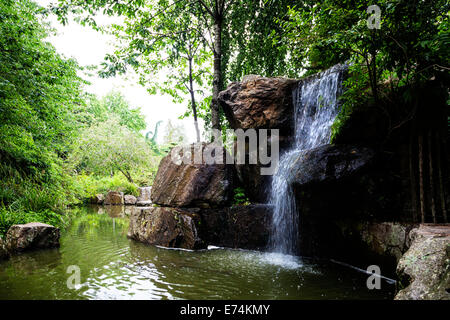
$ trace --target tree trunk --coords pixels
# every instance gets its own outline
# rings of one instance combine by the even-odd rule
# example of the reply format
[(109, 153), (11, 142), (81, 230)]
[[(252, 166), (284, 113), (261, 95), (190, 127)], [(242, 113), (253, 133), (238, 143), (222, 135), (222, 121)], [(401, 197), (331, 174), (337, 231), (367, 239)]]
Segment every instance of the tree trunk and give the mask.
[(220, 130), (219, 106), (218, 99), (219, 93), (221, 89), (222, 85), (222, 74), (221, 70), (222, 52), (222, 17), (218, 16), (214, 16), (214, 64), (213, 87), (213, 93), (211, 105), (211, 120), (212, 128)]
[(434, 174), (433, 170), (432, 141), (432, 130), (430, 130), (428, 134), (428, 145), (429, 175), (430, 192), (431, 208), (433, 223), (437, 223), (436, 218), (436, 213), (434, 187), (434, 183), (433, 174)]
[(192, 58), (189, 58), (189, 80), (190, 84), (189, 89), (191, 97), (191, 103), (193, 112), (194, 120), (194, 126), (195, 126), (197, 142), (200, 142), (200, 133), (198, 125), (197, 111), (195, 97), (193, 81), (193, 73), (192, 62)]
[(125, 170), (119, 169), (122, 174), (126, 177), (129, 182), (134, 184), (134, 182), (131, 176), (127, 170)]
[(419, 178), (420, 198), (420, 202), (421, 222), (424, 223), (425, 221), (425, 216), (424, 189), (423, 168), (423, 137), (422, 132), (419, 136), (418, 140), (419, 154)]
[(447, 218), (446, 203), (446, 195), (443, 182), (443, 178), (441, 160), (441, 144), (439, 132), (437, 132), (436, 135), (436, 147), (437, 145), (436, 154), (437, 161), (438, 179), (440, 197), (440, 201), (442, 213), (444, 221), (442, 222), (447, 223)]

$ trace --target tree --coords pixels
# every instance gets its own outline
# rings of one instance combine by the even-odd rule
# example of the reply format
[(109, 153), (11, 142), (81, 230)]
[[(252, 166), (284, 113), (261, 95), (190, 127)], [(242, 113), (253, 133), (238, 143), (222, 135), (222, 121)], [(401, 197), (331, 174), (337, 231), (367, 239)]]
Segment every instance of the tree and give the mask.
[[(186, 70), (190, 65), (199, 67), (208, 59), (208, 53), (212, 55), (213, 75), (200, 81), (198, 74), (203, 77), (206, 73), (193, 70), (176, 78), (176, 83), (181, 84), (187, 82), (179, 80), (185, 78), (189, 84), (186, 89), (191, 96), (191, 107), (195, 119), (198, 109), (205, 110), (204, 103), (210, 103), (209, 113), (203, 116), (213, 129), (220, 129), (223, 115), (220, 111), (218, 100), (219, 92), (224, 89), (225, 79), (238, 80), (237, 77), (249, 71), (262, 72), (266, 75), (282, 75), (283, 71), (290, 70), (290, 66), (280, 59), (288, 56), (284, 47), (276, 48), (272, 46), (272, 34), (279, 32), (279, 26), (273, 21), (277, 14), (284, 16), (288, 5), (297, 1), (279, 0), (252, 1), (236, 0), (179, 0), (175, 1), (159, 0), (144, 0), (125, 2), (110, 0), (59, 0), (59, 6), (51, 9), (60, 17), (61, 22), (67, 22), (67, 15), (71, 12), (80, 15), (80, 9), (85, 13), (78, 19), (97, 28), (94, 18), (95, 13), (100, 11), (109, 15), (123, 15), (128, 21), (127, 27), (115, 29), (125, 33), (130, 40), (131, 50), (119, 51), (108, 57), (108, 64), (113, 67), (107, 70), (105, 74), (119, 70), (124, 71), (127, 65), (139, 68), (141, 55), (151, 56), (159, 45), (166, 47), (163, 51), (174, 48), (175, 60), (179, 62), (184, 60)], [(203, 82), (208, 88), (210, 79), (212, 80), (212, 96), (202, 101), (202, 105), (196, 107), (193, 93), (198, 92), (190, 84), (195, 83), (201, 87)], [(141, 79), (141, 83), (148, 81), (151, 75), (149, 71), (154, 70), (165, 56), (157, 56), (146, 60), (147, 78)], [(180, 95), (175, 91), (184, 89), (175, 85), (166, 92), (175, 96)], [(169, 81), (162, 86), (166, 88), (174, 81)], [(229, 71), (233, 72), (230, 78), (224, 74)], [(248, 51), (246, 45), (248, 40), (251, 45)], [(231, 60), (234, 66), (226, 66)], [(167, 57), (174, 57), (171, 53)], [(191, 80), (188, 75), (192, 74)], [(200, 58), (196, 55), (200, 53)]]
[[(155, 1), (152, 6), (145, 7), (136, 12), (135, 16), (125, 19), (124, 24), (113, 26), (113, 33), (119, 40), (120, 45), (113, 55), (108, 55), (101, 75), (106, 76), (114, 76), (117, 72), (122, 73), (126, 71), (126, 66), (132, 66), (140, 76), (140, 83), (152, 93), (160, 92), (171, 95), (175, 102), (183, 102), (188, 94), (190, 98), (188, 110), (192, 112), (198, 143), (200, 139), (200, 131), (198, 125), (198, 113), (196, 93), (204, 99), (205, 95), (202, 89), (210, 86), (210, 80), (209, 62), (210, 54), (205, 46), (205, 42), (198, 32), (200, 19), (192, 7), (189, 11), (185, 8), (180, 9), (176, 4), (164, 10), (164, 15), (159, 18), (152, 17), (164, 9), (167, 5), (166, 1)], [(154, 74), (163, 73), (164, 81), (160, 81)], [(199, 104), (204, 104), (206, 100), (202, 100)], [(184, 116), (189, 116), (189, 112)]]
[(112, 117), (105, 121), (94, 125), (84, 130), (81, 134), (75, 145), (68, 161), (69, 165), (77, 172), (86, 171), (101, 176), (106, 176), (115, 171), (119, 171), (126, 177), (129, 182), (134, 183), (132, 175), (133, 171), (141, 167), (150, 166), (156, 158), (142, 136), (131, 130), (127, 127), (120, 124), (120, 120), (116, 117)]
[(93, 123), (93, 121), (105, 121), (111, 116), (115, 116), (119, 119), (119, 123), (124, 126), (135, 132), (139, 132), (145, 129), (147, 125), (145, 120), (145, 116), (141, 113), (141, 108), (132, 108), (121, 92), (115, 91), (111, 91), (99, 100), (96, 96), (92, 96), (88, 105), (87, 110), (91, 115), (91, 121), (89, 121), (89, 125)]
[(51, 32), (38, 18), (41, 10), (34, 2), (26, 0), (11, 1), (5, 0), (0, 3), (0, 163), (12, 166), (16, 169), (40, 179), (48, 180), (54, 178), (59, 169), (61, 160), (65, 158), (76, 131), (81, 124), (78, 115), (84, 111), (85, 107), (84, 95), (81, 88), (84, 82), (77, 74), (79, 67), (75, 61), (63, 59), (45, 39)]

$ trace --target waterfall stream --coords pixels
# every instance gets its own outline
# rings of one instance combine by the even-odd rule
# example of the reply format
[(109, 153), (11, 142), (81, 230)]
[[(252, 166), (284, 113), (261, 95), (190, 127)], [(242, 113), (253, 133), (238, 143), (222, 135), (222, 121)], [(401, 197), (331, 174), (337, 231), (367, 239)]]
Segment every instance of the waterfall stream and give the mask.
[(301, 158), (305, 150), (309, 150), (330, 142), (331, 132), (331, 127), (339, 111), (338, 98), (342, 91), (342, 76), (346, 67), (342, 65), (337, 65), (325, 71), (300, 82), (293, 94), (293, 102), (295, 110), (295, 141), (290, 149), (281, 156), (278, 169), (272, 180), (270, 202), (274, 207), (274, 212), (272, 220), (272, 227), (269, 245), (270, 251), (285, 254), (298, 255), (299, 227), (299, 214), (296, 207), (296, 201), (292, 185), (292, 168)]

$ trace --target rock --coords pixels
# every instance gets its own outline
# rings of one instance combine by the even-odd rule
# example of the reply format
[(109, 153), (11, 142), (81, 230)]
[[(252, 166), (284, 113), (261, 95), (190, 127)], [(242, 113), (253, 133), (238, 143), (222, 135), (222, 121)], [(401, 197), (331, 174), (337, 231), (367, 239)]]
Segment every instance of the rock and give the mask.
[(356, 173), (368, 165), (374, 157), (375, 152), (368, 148), (351, 146), (347, 145), (325, 145), (307, 151), (299, 152), (298, 157), (294, 162), (292, 166), (293, 183), (297, 185), (303, 185), (341, 179), (346, 178)]
[(397, 269), (397, 273), (400, 280), (399, 285), (401, 289), (394, 298), (397, 300), (450, 300), (450, 224), (443, 225), (420, 225), (420, 227), (412, 230), (409, 235), (412, 242), (409, 249), (400, 260)]
[(6, 240), (6, 248), (11, 253), (25, 251), (23, 250), (50, 248), (59, 247), (60, 232), (58, 228), (42, 223), (35, 222), (21, 225), (15, 225), (11, 226), (7, 233)]
[[(227, 89), (219, 94), (219, 101), (230, 124), (233, 129), (280, 129), (279, 133), (280, 153), (289, 146), (294, 135), (294, 122), (293, 89), (298, 86), (299, 80), (288, 79), (284, 78), (266, 78), (254, 75), (245, 76), (242, 82), (235, 82), (230, 84)], [(267, 188), (270, 187), (270, 176), (260, 175), (261, 165), (258, 161), (258, 164), (250, 164), (236, 165), (238, 177), (248, 196), (252, 202), (258, 202), (265, 203), (268, 199), (268, 195)]]
[[(235, 173), (234, 166), (225, 164), (225, 159), (222, 159), (224, 164), (206, 164), (203, 158), (202, 163), (196, 164), (192, 161), (186, 163), (177, 164), (177, 159), (172, 159), (172, 154), (168, 154), (161, 162), (153, 185), (151, 197), (152, 202), (161, 206), (176, 207), (221, 207), (225, 206), (231, 202), (233, 198), (233, 182)], [(211, 147), (214, 145), (202, 143), (201, 146), (201, 153), (207, 151), (206, 147)], [(194, 144), (184, 148), (190, 149), (194, 153)], [(225, 149), (220, 147), (225, 158)], [(179, 155), (184, 156), (183, 150)]]
[(152, 187), (140, 187), (139, 190), (139, 195), (137, 199), (137, 202), (144, 202), (151, 201), (151, 193)]
[(197, 228), (199, 220), (198, 216), (187, 211), (173, 208), (161, 207), (153, 207), (153, 208), (134, 210), (130, 218), (128, 237), (141, 242), (153, 245), (157, 245), (170, 248), (199, 249), (205, 248), (206, 244), (199, 238)]
[(101, 205), (104, 203), (105, 197), (103, 194), (98, 194), (96, 195), (90, 199), (90, 203), (92, 204), (96, 204)]
[(124, 196), (122, 192), (119, 192), (112, 191), (108, 192), (104, 201), (104, 204), (107, 205), (123, 205), (124, 203)]
[(401, 259), (402, 255), (407, 251), (410, 245), (408, 234), (415, 225), (411, 224), (392, 222), (379, 222), (381, 223), (372, 222), (364, 224), (360, 233), (362, 241), (367, 244), (368, 248), (375, 253), (382, 256), (390, 256), (395, 258), (397, 262)]
[(293, 120), (294, 112), (292, 96), (293, 89), (300, 82), (297, 80), (282, 78), (267, 78), (251, 75), (244, 78), (242, 82), (235, 82), (230, 84), (227, 89), (219, 94), (219, 101), (230, 124), (233, 129), (280, 129), (280, 136), (290, 136), (293, 131)]
[(135, 205), (137, 201), (137, 198), (135, 196), (131, 195), (125, 195), (124, 198), (124, 204), (127, 205)]
[(210, 209), (203, 209), (199, 211), (202, 218), (201, 231), (201, 238), (211, 245), (234, 248), (251, 249), (265, 249), (268, 242), (272, 211), (272, 206), (261, 204), (254, 204), (246, 206), (235, 206), (218, 210)]
[(148, 207), (152, 206), (152, 201), (138, 201), (136, 204), (137, 206), (142, 207)]
[(8, 251), (7, 251), (3, 241), (1, 237), (0, 239), (0, 261), (8, 258), (9, 256)]

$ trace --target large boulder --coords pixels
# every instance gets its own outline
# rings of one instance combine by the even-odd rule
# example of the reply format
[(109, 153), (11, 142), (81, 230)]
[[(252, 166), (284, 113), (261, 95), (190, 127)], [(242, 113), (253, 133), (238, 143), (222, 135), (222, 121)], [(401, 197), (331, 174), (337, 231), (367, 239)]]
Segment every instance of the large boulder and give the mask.
[(270, 230), (272, 211), (271, 205), (257, 204), (253, 204), (246, 206), (235, 206), (219, 210), (209, 209), (203, 209), (199, 212), (202, 218), (201, 231), (201, 237), (210, 245), (233, 248), (252, 249), (262, 249), (266, 248), (268, 242)]
[(193, 156), (191, 161), (179, 162), (177, 156), (172, 157), (172, 155), (177, 154), (184, 158), (186, 152), (182, 150), (191, 150), (192, 153), (200, 149), (202, 153), (208, 151), (207, 147), (213, 146), (202, 143), (201, 146), (197, 145), (185, 146), (184, 149), (180, 147), (163, 159), (160, 163), (156, 177), (153, 184), (151, 198), (153, 203), (163, 206), (174, 207), (222, 207), (228, 205), (232, 201), (233, 185), (235, 172), (233, 165), (227, 165), (225, 159), (226, 150), (222, 147), (220, 147), (223, 152), (223, 164), (207, 164), (204, 159), (197, 164)]
[(420, 225), (420, 227), (412, 230), (410, 234), (410, 238), (412, 242), (410, 248), (401, 259), (397, 267), (397, 273), (400, 279), (399, 284), (401, 289), (397, 294), (395, 300), (450, 300), (450, 224), (446, 225)]
[(170, 248), (201, 249), (206, 247), (205, 243), (199, 238), (197, 229), (200, 221), (197, 215), (188, 211), (173, 208), (161, 207), (152, 207), (154, 208), (140, 209), (136, 208), (131, 214), (128, 235), (128, 237), (141, 242), (153, 245), (157, 245)]
[(31, 249), (39, 249), (59, 247), (60, 230), (53, 226), (37, 222), (29, 223), (28, 224), (16, 225), (11, 226), (8, 231), (6, 237), (6, 248), (10, 253), (19, 252)]
[(1, 237), (0, 239), (0, 260), (7, 259), (9, 255), (7, 250), (6, 249), (3, 241)]
[(284, 78), (268, 78), (252, 75), (244, 77), (243, 82), (235, 82), (230, 84), (227, 89), (219, 94), (219, 101), (233, 129), (280, 129), (280, 136), (288, 136), (292, 134), (293, 130), (293, 118), (294, 114), (292, 90), (299, 84), (299, 80), (288, 79)]
[(131, 195), (125, 195), (124, 198), (124, 204), (127, 205), (135, 205), (137, 201), (137, 198), (135, 196)]
[(123, 192), (119, 192), (111, 191), (109, 192), (108, 192), (104, 201), (104, 204), (107, 205), (124, 205), (124, 196)]

